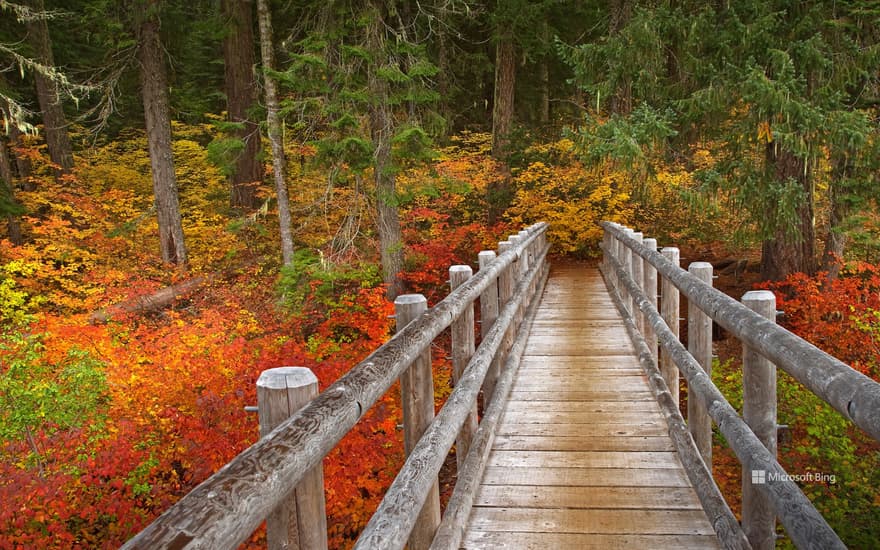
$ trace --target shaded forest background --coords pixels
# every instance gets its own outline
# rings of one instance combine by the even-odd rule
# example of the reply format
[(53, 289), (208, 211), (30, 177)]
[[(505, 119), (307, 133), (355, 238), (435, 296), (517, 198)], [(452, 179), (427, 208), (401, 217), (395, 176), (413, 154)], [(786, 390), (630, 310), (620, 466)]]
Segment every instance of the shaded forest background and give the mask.
[[(880, 222), (877, 211), (880, 2), (687, 1), (441, 0), (422, 2), (174, 0), (0, 0), (0, 323), (0, 548), (117, 547), (257, 438), (254, 383), (262, 370), (283, 365), (310, 366), (325, 387), (390, 336), (390, 297), (420, 291), (433, 304), (446, 294), (448, 266), (469, 263), (525, 224), (548, 221), (555, 254), (582, 260), (597, 256), (601, 219), (627, 223), (699, 260), (715, 258), (735, 267), (725, 284), (732, 293), (757, 285), (777, 291), (786, 326), (868, 375), (880, 380)], [(789, 471), (834, 473), (836, 484), (803, 487), (848, 546), (868, 548), (880, 537), (879, 447), (784, 375), (780, 381), (780, 422), (792, 427), (779, 459)], [(402, 462), (399, 404), (392, 391), (324, 461), (331, 546), (350, 547)], [(715, 381), (736, 405), (740, 369), (723, 341)], [(740, 468), (718, 440), (716, 476), (735, 502)], [(449, 387), (449, 361), (435, 353), (436, 400), (441, 404)]]

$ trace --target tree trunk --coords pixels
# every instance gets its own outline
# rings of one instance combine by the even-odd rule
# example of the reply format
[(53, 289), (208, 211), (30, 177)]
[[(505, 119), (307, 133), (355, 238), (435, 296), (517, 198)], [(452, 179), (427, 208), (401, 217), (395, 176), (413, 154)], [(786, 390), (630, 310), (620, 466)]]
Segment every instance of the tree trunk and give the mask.
[(250, 0), (223, 0), (222, 7), (227, 26), (227, 32), (223, 42), (225, 69), (224, 77), (227, 105), (227, 117), (230, 122), (241, 124), (242, 128), (235, 130), (235, 136), (244, 143), (244, 148), (236, 158), (235, 169), (229, 178), (231, 193), (231, 207), (248, 210), (260, 206), (255, 189), (264, 177), (263, 164), (258, 160), (261, 148), (259, 128), (256, 122), (249, 118), (248, 113), (256, 102), (256, 82), (253, 69), (255, 63), (252, 9), (254, 3)]
[[(549, 69), (551, 57), (548, 52), (541, 56), (538, 67), (539, 71), (540, 97), (539, 100), (539, 122), (546, 126), (550, 121), (550, 78)], [(542, 40), (545, 46), (551, 42), (549, 24), (545, 21), (542, 26)]]
[[(391, 141), (394, 123), (386, 100), (389, 94), (387, 84), (371, 70), (368, 84), (373, 103), (369, 115), (375, 162), (374, 168), (376, 191), (377, 226), (383, 275), (383, 280), (387, 286), (386, 296), (393, 301), (403, 290), (403, 283), (399, 276), (403, 266), (403, 241), (397, 202), (396, 181), (395, 176), (388, 171), (391, 158)], [(385, 42), (381, 19), (377, 13), (369, 29), (368, 46), (375, 57), (382, 56), (385, 48)]]
[(187, 264), (187, 253), (184, 242), (177, 186), (172, 153), (168, 90), (168, 80), (163, 48), (160, 40), (157, 10), (158, 0), (148, 0), (145, 10), (144, 19), (140, 26), (138, 57), (142, 95), (153, 183), (154, 199), (158, 217), (160, 248), (163, 261), (183, 266)]
[(850, 204), (847, 200), (846, 183), (852, 172), (852, 167), (842, 154), (833, 159), (833, 167), (831, 187), (831, 205), (829, 217), (829, 225), (822, 260), (822, 270), (827, 272), (829, 281), (838, 277), (848, 236), (842, 230), (843, 223), (849, 215), (851, 208)]
[(503, 159), (509, 151), (509, 138), (513, 123), (516, 75), (516, 49), (512, 37), (506, 35), (500, 38), (496, 46), (495, 84), (492, 125), (492, 155), (498, 159)]
[(288, 192), (285, 180), (285, 158), (283, 144), (282, 126), (277, 95), (276, 84), (271, 72), (274, 68), (274, 49), (270, 9), (267, 0), (257, 0), (258, 18), (260, 37), (262, 63), (264, 71), (264, 85), (267, 114), (268, 133), (272, 148), (273, 158), (273, 173), (278, 203), (278, 209), (283, 265), (288, 265), (292, 263), (294, 253)]
[(806, 169), (805, 160), (782, 149), (775, 143), (769, 143), (766, 150), (767, 158), (774, 168), (775, 178), (779, 181), (796, 180), (801, 186), (803, 191), (801, 201), (796, 210), (795, 228), (778, 227), (773, 238), (765, 240), (762, 245), (761, 275), (764, 280), (782, 280), (793, 273), (801, 272), (813, 275), (816, 270), (815, 233), (813, 214), (813, 195), (810, 178)]
[[(1, 184), (5, 186), (10, 200), (14, 202), (14, 191), (12, 169), (8, 148), (4, 137), (0, 134), (0, 176)], [(14, 245), (21, 245), (23, 241), (19, 217), (13, 214), (7, 214), (7, 231), (9, 239)]]
[(33, 191), (37, 188), (31, 179), (32, 169), (32, 164), (28, 158), (18, 153), (16, 149), (24, 146), (22, 133), (15, 124), (11, 124), (9, 129), (10, 147), (10, 153), (14, 159), (18, 174), (23, 190), (28, 191)]
[[(34, 71), (34, 76), (38, 99), (44, 124), (45, 137), (50, 158), (54, 165), (53, 169), (56, 180), (72, 172), (73, 166), (72, 148), (67, 131), (67, 124), (56, 83), (49, 77), (38, 71)], [(29, 44), (34, 50), (35, 60), (48, 67), (54, 67), (54, 62), (47, 22), (43, 17), (27, 22)], [(43, 0), (31, 0), (29, 4), (33, 10), (39, 13), (45, 11)]]

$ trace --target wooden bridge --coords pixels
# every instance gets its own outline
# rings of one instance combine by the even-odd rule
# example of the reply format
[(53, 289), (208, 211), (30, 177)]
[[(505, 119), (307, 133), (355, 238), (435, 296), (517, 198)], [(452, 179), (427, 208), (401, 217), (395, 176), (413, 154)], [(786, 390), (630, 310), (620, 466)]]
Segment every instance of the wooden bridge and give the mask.
[[(409, 295), (397, 299), (398, 334), (319, 395), (314, 377), (303, 369), (272, 369), (258, 383), (263, 438), (191, 492), (127, 544), (125, 548), (235, 548), (267, 517), (269, 548), (324, 549), (327, 544), (321, 460), (395, 381), (401, 380), (407, 460), (354, 548), (375, 548), (774, 548), (777, 520), (799, 548), (843, 548), (841, 541), (776, 461), (775, 368), (781, 367), (875, 439), (880, 438), (880, 385), (775, 325), (775, 306), (770, 292), (747, 293), (743, 305), (711, 288), (711, 265), (697, 263), (681, 271), (676, 248), (657, 249), (656, 242), (619, 225), (606, 223), (601, 271), (575, 266), (555, 267), (548, 281), (546, 223), (532, 226), (479, 256), (479, 272), (458, 265), (450, 269), (452, 292), (430, 310), (421, 296)], [(744, 410), (741, 418), (710, 381), (712, 320), (744, 341)], [(743, 462), (743, 513), (741, 522), (732, 514), (711, 475), (712, 422)], [(437, 415), (434, 411), (430, 350), (435, 337), (451, 328), (454, 388)], [(457, 483), (441, 515), (437, 476), (452, 445), (456, 444)], [(680, 292), (689, 299), (687, 350), (678, 338)], [(687, 422), (678, 410), (679, 378), (689, 385)], [(478, 307), (481, 321), (477, 332), (473, 315)]]

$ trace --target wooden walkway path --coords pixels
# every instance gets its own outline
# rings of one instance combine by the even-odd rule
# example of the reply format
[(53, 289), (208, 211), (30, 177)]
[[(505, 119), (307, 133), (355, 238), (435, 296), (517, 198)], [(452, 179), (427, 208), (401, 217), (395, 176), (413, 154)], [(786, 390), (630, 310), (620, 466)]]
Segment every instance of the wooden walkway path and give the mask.
[(718, 548), (717, 540), (675, 452), (664, 419), (654, 399), (623, 324), (598, 271), (580, 266), (554, 267), (540, 304), (520, 368), (513, 386), (474, 505), (462, 548), (522, 549)]

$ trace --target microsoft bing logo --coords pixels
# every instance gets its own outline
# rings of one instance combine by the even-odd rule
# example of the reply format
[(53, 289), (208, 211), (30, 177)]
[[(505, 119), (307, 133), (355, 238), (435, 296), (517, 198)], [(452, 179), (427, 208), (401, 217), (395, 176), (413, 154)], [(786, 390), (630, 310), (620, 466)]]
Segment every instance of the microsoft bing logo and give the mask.
[(836, 475), (818, 472), (808, 472), (801, 474), (794, 474), (780, 473), (775, 471), (757, 470), (751, 470), (751, 481), (752, 485), (761, 485), (781, 481), (788, 481), (802, 484), (807, 483), (819, 483), (827, 485), (836, 485)]

